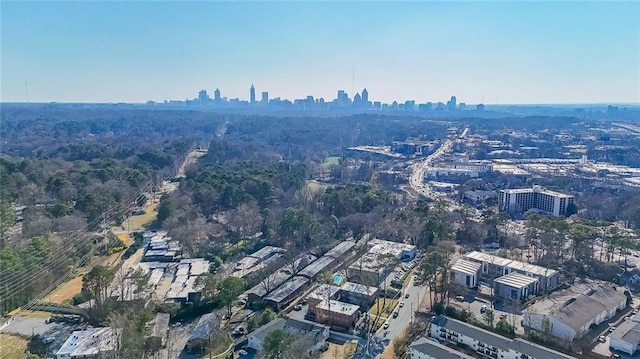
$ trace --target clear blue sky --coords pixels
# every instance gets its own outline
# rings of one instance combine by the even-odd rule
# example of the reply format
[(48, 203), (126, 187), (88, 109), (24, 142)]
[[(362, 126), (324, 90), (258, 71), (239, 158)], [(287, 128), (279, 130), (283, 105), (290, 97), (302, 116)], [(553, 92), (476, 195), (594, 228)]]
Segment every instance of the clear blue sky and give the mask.
[(223, 96), (248, 99), (250, 85), (254, 82), (259, 97), (261, 91), (269, 91), (271, 97), (301, 98), (309, 94), (327, 99), (335, 98), (337, 89), (345, 89), (352, 97), (352, 68), (355, 63), (355, 89), (367, 88), (372, 100), (445, 101), (454, 94), (460, 103), (557, 103), (640, 102), (640, 2), (257, 2), (17, 2), (1, 1), (1, 102), (25, 101), (27, 80), (30, 101), (89, 102), (140, 102), (154, 100), (195, 98), (201, 88), (213, 95), (214, 88), (219, 87)]

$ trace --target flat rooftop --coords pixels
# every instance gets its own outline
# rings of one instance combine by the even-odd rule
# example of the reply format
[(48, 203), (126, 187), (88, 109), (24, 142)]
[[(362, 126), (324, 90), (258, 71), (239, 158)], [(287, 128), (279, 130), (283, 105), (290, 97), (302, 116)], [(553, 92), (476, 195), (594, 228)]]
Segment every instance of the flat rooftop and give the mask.
[(56, 353), (57, 356), (65, 355), (78, 357), (89, 356), (94, 356), (101, 352), (111, 351), (115, 351), (118, 344), (118, 336), (117, 331), (109, 327), (102, 327), (100, 328), (91, 328), (84, 330), (76, 331), (72, 332), (60, 349)]
[(377, 287), (368, 286), (363, 284), (352, 282), (345, 282), (340, 289), (342, 291), (361, 295), (372, 296), (378, 291)]
[(338, 258), (345, 254), (347, 252), (353, 249), (356, 245), (357, 244), (353, 241), (347, 240), (340, 243), (327, 252), (324, 256), (336, 258)]
[(311, 263), (298, 273), (298, 275), (306, 277), (310, 279), (315, 277), (319, 273), (325, 270), (334, 264), (336, 258), (324, 256), (316, 260)]
[(256, 259), (264, 260), (273, 255), (277, 253), (282, 253), (286, 251), (285, 249), (277, 247), (271, 246), (266, 246), (253, 253), (248, 256), (249, 257), (258, 258)]
[(298, 290), (304, 286), (309, 282), (309, 279), (299, 276), (295, 276), (285, 282), (278, 287), (267, 295), (264, 299), (279, 303), (286, 299), (290, 295)]
[(341, 288), (337, 286), (328, 284), (322, 284), (308, 295), (307, 298), (317, 299), (322, 301), (328, 298), (333, 298), (336, 294)]
[(351, 316), (360, 310), (360, 306), (347, 303), (334, 300), (330, 300), (328, 301), (324, 300), (317, 305), (315, 308), (328, 311), (332, 313), (338, 313), (346, 315)]

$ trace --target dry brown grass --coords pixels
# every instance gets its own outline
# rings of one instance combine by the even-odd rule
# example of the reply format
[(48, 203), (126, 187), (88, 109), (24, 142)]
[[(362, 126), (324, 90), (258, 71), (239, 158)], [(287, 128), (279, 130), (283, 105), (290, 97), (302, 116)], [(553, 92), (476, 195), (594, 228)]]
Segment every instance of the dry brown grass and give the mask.
[(328, 342), (329, 347), (327, 351), (323, 352), (319, 359), (350, 359), (346, 356), (350, 353), (349, 357), (352, 357), (355, 352), (357, 348), (357, 344), (349, 342), (341, 345)]
[(49, 302), (60, 304), (67, 300), (71, 299), (77, 294), (81, 292), (82, 286), (82, 276), (78, 276), (68, 281), (63, 283), (54, 290), (50, 295), (43, 299), (46, 301), (51, 301)]
[(37, 311), (26, 310), (22, 310), (15, 316), (22, 317), (39, 318), (46, 319), (50, 317), (52, 313), (47, 312)]
[(0, 333), (0, 358), (5, 359), (21, 359), (26, 357), (25, 352), (27, 348), (28, 341), (21, 337)]

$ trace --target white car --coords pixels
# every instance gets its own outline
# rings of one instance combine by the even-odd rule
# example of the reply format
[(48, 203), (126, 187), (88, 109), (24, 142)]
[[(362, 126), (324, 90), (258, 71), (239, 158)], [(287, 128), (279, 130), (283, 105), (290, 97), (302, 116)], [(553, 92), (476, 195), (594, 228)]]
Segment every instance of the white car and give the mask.
[(402, 301), (399, 303), (399, 306), (401, 309), (404, 305), (404, 301)]
[(389, 322), (385, 322), (383, 326), (383, 329), (388, 329), (389, 327)]
[(246, 350), (242, 349), (237, 353), (241, 356), (245, 356), (249, 353)]

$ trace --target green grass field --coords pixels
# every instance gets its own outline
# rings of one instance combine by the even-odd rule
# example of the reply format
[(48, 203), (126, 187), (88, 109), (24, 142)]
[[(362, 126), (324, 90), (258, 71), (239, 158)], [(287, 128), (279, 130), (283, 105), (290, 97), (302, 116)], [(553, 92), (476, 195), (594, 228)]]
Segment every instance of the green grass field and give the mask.
[(328, 168), (332, 166), (340, 164), (339, 163), (339, 157), (327, 157), (323, 162), (321, 165), (323, 168)]

